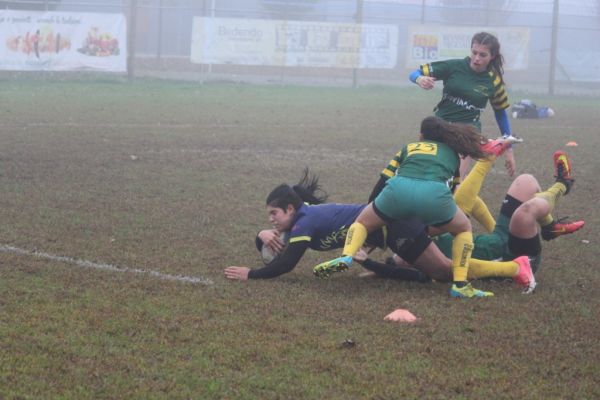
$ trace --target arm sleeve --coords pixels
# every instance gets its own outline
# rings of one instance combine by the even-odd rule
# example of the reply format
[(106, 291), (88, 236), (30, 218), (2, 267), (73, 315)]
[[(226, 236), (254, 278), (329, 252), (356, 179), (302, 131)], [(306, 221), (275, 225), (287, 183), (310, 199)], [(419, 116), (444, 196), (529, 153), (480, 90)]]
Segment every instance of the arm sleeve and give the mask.
[(368, 202), (369, 203), (371, 203), (383, 189), (388, 178), (381, 175), (378, 181), (374, 187), (369, 197)]
[(491, 105), (494, 110), (500, 110), (509, 108), (510, 105), (508, 100), (508, 96), (504, 85), (500, 76), (493, 74), (492, 78), (492, 82), (494, 87), (494, 91), (491, 97), (490, 96), (490, 101)]
[(257, 232), (257, 234), (255, 239), (255, 243), (256, 247), (259, 252), (262, 250), (263, 242), (259, 237)]
[(297, 264), (308, 247), (308, 242), (302, 241), (300, 242), (290, 243), (283, 253), (276, 257), (272, 262), (261, 268), (251, 270), (248, 275), (248, 279), (266, 279), (273, 278), (291, 271)]
[(390, 279), (423, 282), (427, 282), (431, 279), (427, 275), (420, 271), (415, 269), (396, 266), (380, 263), (370, 259), (366, 259), (362, 264), (362, 266), (369, 270), (374, 272), (378, 275)]
[(418, 77), (423, 76), (423, 73), (422, 73), (420, 68), (411, 73), (409, 76), (409, 80), (414, 83), (416, 84), (417, 82)]
[(511, 130), (510, 125), (506, 111), (506, 109), (503, 109), (499, 110), (494, 110), (496, 120), (499, 128), (502, 135), (511, 135)]
[(373, 201), (385, 186), (386, 181), (390, 178), (394, 176), (400, 164), (400, 160), (402, 159), (403, 151), (404, 150), (400, 150), (382, 171), (381, 170), (380, 178), (373, 189), (369, 197), (368, 203)]

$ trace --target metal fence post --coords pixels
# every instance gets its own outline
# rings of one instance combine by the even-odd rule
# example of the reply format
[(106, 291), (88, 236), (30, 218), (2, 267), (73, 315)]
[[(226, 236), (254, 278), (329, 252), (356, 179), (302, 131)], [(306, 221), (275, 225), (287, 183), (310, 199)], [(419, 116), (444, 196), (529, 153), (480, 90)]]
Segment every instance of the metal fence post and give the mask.
[(162, 16), (163, 10), (163, 0), (159, 0), (158, 9), (158, 15), (157, 38), (157, 51), (156, 55), (157, 61), (158, 62), (161, 67), (162, 65), (161, 59), (162, 57), (162, 42), (163, 14)]
[(128, 56), (127, 65), (128, 79), (130, 82), (133, 81), (135, 74), (134, 75), (135, 61), (136, 26), (137, 12), (137, 0), (130, 0), (129, 20), (128, 35)]
[(551, 45), (550, 60), (549, 83), (548, 89), (550, 94), (554, 94), (555, 76), (556, 63), (557, 53), (557, 42), (558, 20), (559, 4), (559, 0), (554, 0), (553, 11), (552, 34)]
[[(363, 0), (357, 0), (357, 6), (355, 19), (360, 29), (358, 40), (359, 40), (358, 47), (359, 54), (358, 55), (358, 60), (360, 61), (361, 50), (362, 36), (362, 31), (363, 9)], [(353, 87), (356, 88), (358, 87), (358, 71), (359, 67), (355, 67), (353, 70)]]

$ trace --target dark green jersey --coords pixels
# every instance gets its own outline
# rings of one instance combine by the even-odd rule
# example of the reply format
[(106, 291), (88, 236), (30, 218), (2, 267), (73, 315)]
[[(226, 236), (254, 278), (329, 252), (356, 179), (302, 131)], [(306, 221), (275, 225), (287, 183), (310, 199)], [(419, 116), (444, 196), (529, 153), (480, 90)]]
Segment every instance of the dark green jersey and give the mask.
[(447, 182), (454, 177), (457, 172), (459, 161), (459, 157), (450, 147), (443, 143), (432, 141), (423, 141), (408, 144), (399, 151), (382, 172), (382, 176), (389, 178), (395, 175), (420, 179)]
[(475, 125), (479, 129), (481, 128), (480, 117), (489, 100), (494, 110), (501, 110), (509, 107), (508, 98), (501, 78), (494, 71), (474, 72), (470, 67), (470, 57), (463, 59), (455, 59), (424, 64), (419, 67), (424, 76), (430, 76), (443, 81), (443, 92), (442, 99), (434, 110), (436, 116), (448, 122), (467, 123)]

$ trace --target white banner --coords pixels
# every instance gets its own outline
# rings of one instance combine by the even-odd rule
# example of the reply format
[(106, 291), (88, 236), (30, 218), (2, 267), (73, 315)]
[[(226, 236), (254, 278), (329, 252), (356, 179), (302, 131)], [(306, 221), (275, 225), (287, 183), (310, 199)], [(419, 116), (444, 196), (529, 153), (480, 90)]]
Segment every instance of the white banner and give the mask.
[(409, 27), (407, 63), (406, 68), (415, 68), (422, 64), (434, 61), (465, 57), (470, 55), (471, 41), (473, 35), (478, 32), (485, 31), (494, 34), (499, 40), (502, 54), (505, 61), (504, 70), (526, 70), (528, 65), (530, 29), (522, 27), (493, 28), (485, 27), (464, 27), (433, 25), (414, 25)]
[(127, 64), (126, 33), (126, 20), (122, 14), (107, 14), (19, 11), (0, 10), (0, 69), (4, 70), (51, 71), (84, 70), (93, 70), (117, 72), (125, 72)]
[(398, 30), (396, 26), (388, 25), (331, 23), (304, 21), (264, 20), (195, 17), (193, 23), (191, 61), (195, 63), (214, 64), (230, 64), (253, 65), (354, 68), (394, 68), (397, 61), (397, 47)]

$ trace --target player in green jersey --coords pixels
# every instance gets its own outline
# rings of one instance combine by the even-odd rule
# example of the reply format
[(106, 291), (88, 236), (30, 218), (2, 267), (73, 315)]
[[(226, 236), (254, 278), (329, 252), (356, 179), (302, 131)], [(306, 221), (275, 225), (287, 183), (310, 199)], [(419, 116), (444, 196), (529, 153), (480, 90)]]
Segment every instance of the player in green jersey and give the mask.
[[(503, 79), (503, 57), (500, 51), (500, 43), (496, 37), (486, 32), (479, 32), (473, 36), (471, 43), (471, 56), (463, 59), (455, 59), (428, 63), (422, 65), (410, 75), (410, 80), (414, 82), (420, 87), (426, 90), (433, 88), (437, 80), (443, 81), (443, 92), (441, 100), (434, 109), (435, 115), (449, 122), (471, 124), (481, 130), (480, 116), (489, 101), (494, 111), (495, 117), (502, 136), (512, 136), (511, 128), (506, 111), (509, 105)], [(481, 199), (477, 199), (477, 204), (472, 216), (484, 226), (489, 233), (493, 230), (493, 217)], [(505, 165), (510, 176), (514, 176), (516, 165), (512, 149), (505, 151)], [(460, 177), (464, 177), (470, 164), (470, 159), (464, 158), (461, 162)]]
[[(352, 262), (352, 258), (364, 243), (368, 233), (386, 224), (403, 218), (416, 217), (422, 220), (425, 224), (438, 227), (441, 232), (450, 232), (453, 236), (452, 266), (453, 282), (450, 292), (453, 297), (486, 297), (494, 294), (475, 289), (466, 281), (473, 246), (470, 220), (456, 205), (447, 183), (455, 176), (459, 163), (459, 155), (470, 156), (476, 159), (486, 158), (487, 154), (482, 148), (485, 138), (479, 134), (474, 126), (463, 124), (451, 124), (436, 117), (427, 117), (421, 122), (420, 141), (406, 145), (398, 159), (399, 165), (395, 176), (388, 181), (383, 189), (375, 198), (359, 215), (348, 231), (342, 257), (317, 265), (313, 271), (318, 275), (324, 271), (346, 269)], [(508, 142), (498, 143), (504, 150)]]
[[(506, 110), (509, 106), (507, 94), (505, 90), (503, 78), (503, 57), (500, 51), (500, 43), (495, 36), (486, 32), (481, 32), (474, 35), (471, 42), (471, 56), (463, 59), (454, 59), (424, 64), (410, 75), (410, 79), (422, 88), (428, 90), (434, 87), (436, 80), (443, 80), (443, 92), (441, 100), (434, 109), (435, 115), (449, 122), (471, 124), (481, 130), (480, 116), (489, 101), (494, 111), (501, 135), (505, 136), (512, 135)], [(511, 177), (515, 171), (515, 165), (512, 151), (508, 150), (506, 154), (507, 160), (507, 168)], [(465, 172), (461, 170), (461, 177)]]
[[(584, 226), (584, 221), (565, 223), (553, 220), (552, 212), (559, 199), (569, 192), (574, 182), (571, 162), (564, 151), (556, 151), (553, 156), (554, 160), (556, 183), (543, 192), (537, 180), (532, 175), (524, 174), (515, 179), (508, 190), (503, 202), (494, 231), (489, 234), (475, 235), (472, 256), (480, 260), (512, 259), (519, 255), (524, 255), (529, 258), (533, 272), (538, 269), (541, 257), (540, 231), (543, 240), (551, 240), (559, 236), (576, 232)], [(473, 279), (493, 277), (511, 278), (526, 287), (526, 292), (531, 292), (536, 287), (535, 278), (529, 278), (518, 270), (516, 264), (479, 261), (469, 268), (468, 278)], [(483, 181), (491, 167), (491, 161), (482, 160), (478, 162), (454, 195), (458, 206), (468, 214)], [(370, 263), (363, 263), (364, 267), (373, 271), (382, 276), (393, 278), (400, 267), (408, 264), (399, 257), (394, 256), (394, 266)], [(452, 236), (444, 234), (434, 238), (434, 242), (447, 257), (451, 257), (452, 247)], [(359, 252), (354, 259), (361, 263), (365, 255)], [(450, 276), (450, 259), (446, 263), (445, 270)], [(445, 280), (439, 278), (440, 269), (445, 269), (437, 265), (438, 280)]]
[[(307, 167), (297, 185), (282, 184), (273, 189), (266, 199), (266, 207), (272, 228), (261, 230), (256, 237), (256, 247), (261, 253), (265, 266), (253, 269), (245, 266), (229, 266), (224, 271), (226, 278), (235, 280), (264, 279), (274, 278), (291, 271), (300, 261), (304, 253), (308, 249), (323, 251), (342, 248), (349, 228), (367, 204), (353, 204), (325, 203), (328, 194), (321, 190), (316, 176), (310, 174)], [(415, 217), (396, 221), (370, 233), (366, 241), (369, 251), (375, 248), (388, 248), (413, 267), (396, 268), (390, 278), (424, 282), (433, 279), (440, 281), (451, 281), (450, 262), (432, 241), (424, 224)], [(516, 271), (512, 278), (521, 285), (531, 286), (535, 284), (534, 280), (526, 277), (533, 277), (528, 257), (520, 257), (514, 260), (490, 263), (471, 258), (469, 267), (479, 274), (485, 273), (486, 268), (492, 270), (511, 269)], [(378, 263), (367, 258), (361, 265), (376, 268)]]

